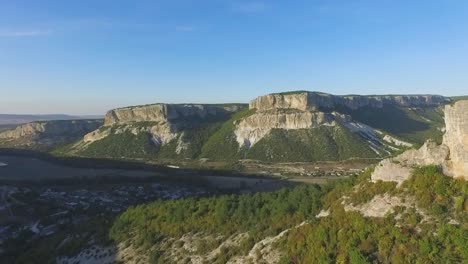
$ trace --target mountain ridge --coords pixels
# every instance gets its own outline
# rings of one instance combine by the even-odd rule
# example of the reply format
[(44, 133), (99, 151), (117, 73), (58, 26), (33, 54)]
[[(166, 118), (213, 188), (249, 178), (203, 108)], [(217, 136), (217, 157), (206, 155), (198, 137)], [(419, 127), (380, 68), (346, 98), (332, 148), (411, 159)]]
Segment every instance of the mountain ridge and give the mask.
[[(62, 153), (66, 155), (88, 156), (93, 153), (99, 157), (109, 152), (111, 148), (121, 158), (137, 158), (118, 147), (119, 142), (135, 140), (137, 145), (132, 147), (138, 158), (157, 160), (163, 157), (177, 160), (186, 159), (237, 160), (245, 158), (266, 161), (299, 161), (296, 155), (278, 155), (272, 152), (285, 152), (291, 144), (301, 146), (303, 153), (318, 153), (311, 155), (304, 155), (306, 161), (340, 160), (354, 158), (383, 158), (395, 152), (425, 140), (427, 136), (440, 137), (441, 114), (437, 109), (450, 102), (450, 98), (436, 95), (382, 96), (337, 96), (323, 93), (299, 91), (259, 96), (248, 105), (244, 104), (166, 104), (162, 103), (116, 108), (107, 112), (103, 126), (85, 136)], [(396, 123), (407, 124), (409, 129), (401, 132), (390, 128), (371, 120), (381, 121), (388, 113)], [(337, 151), (345, 146), (352, 147), (351, 151), (343, 156)], [(334, 148), (326, 148), (314, 138), (322, 138)], [(377, 113), (376, 117), (368, 118), (367, 113)], [(328, 126), (337, 129), (321, 129)], [(403, 137), (409, 133), (414, 137)], [(277, 141), (279, 135), (283, 140)], [(140, 144), (141, 152), (137, 151)]]

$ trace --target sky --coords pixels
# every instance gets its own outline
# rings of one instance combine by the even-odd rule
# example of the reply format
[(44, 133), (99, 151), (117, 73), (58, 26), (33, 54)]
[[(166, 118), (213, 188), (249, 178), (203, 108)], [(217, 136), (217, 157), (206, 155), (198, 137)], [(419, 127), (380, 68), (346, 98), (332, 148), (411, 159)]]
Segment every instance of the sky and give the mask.
[(35, 114), (65, 113), (70, 114), (104, 114), (107, 110), (117, 107), (161, 102), (170, 103), (212, 103), (245, 102), (267, 93), (297, 90), (321, 91), (336, 94), (440, 94), (450, 96), (468, 94), (468, 0), (403, 0), (314, 0), (298, 1), (200, 0), (86, 0), (74, 1), (52, 0), (0, 0), (0, 113)]

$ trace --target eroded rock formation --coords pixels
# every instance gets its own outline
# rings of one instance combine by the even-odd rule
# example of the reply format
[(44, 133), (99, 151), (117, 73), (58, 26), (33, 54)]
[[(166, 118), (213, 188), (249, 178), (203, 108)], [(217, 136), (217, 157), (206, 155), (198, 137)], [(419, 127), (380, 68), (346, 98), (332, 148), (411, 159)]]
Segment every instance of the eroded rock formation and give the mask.
[(285, 129), (287, 130), (313, 128), (322, 125), (334, 125), (335, 117), (331, 114), (320, 112), (298, 111), (289, 111), (274, 110), (270, 111), (259, 112), (247, 117), (243, 119), (237, 124), (235, 132), (236, 138), (239, 145), (248, 147), (252, 146), (269, 133), (273, 129)]
[(446, 132), (443, 138), (443, 143), (439, 145), (432, 141), (427, 141), (419, 150), (409, 150), (396, 157), (383, 160), (377, 166), (372, 175), (372, 180), (394, 181), (400, 184), (405, 180), (409, 178), (413, 167), (417, 166), (436, 165), (441, 166), (445, 174), (457, 178), (461, 178), (468, 179), (468, 100), (456, 102), (454, 105), (447, 105), (445, 108), (445, 114)]
[(214, 118), (239, 111), (243, 106), (238, 104), (220, 105), (183, 104), (154, 104), (150, 105), (120, 108), (111, 110), (106, 114), (104, 125), (109, 126), (115, 124), (119, 124), (133, 122), (173, 122), (192, 119), (196, 119), (200, 120)]
[(443, 144), (447, 146), (450, 150), (450, 156), (444, 167), (447, 174), (451, 176), (468, 178), (468, 100), (456, 102), (453, 106), (449, 105), (445, 107), (445, 113), (446, 131), (443, 140)]
[(71, 140), (75, 140), (96, 129), (102, 125), (102, 120), (64, 120), (62, 121), (43, 121), (33, 122), (17, 126), (15, 129), (0, 132), (0, 146), (7, 147), (47, 147), (66, 142)]
[[(376, 96), (361, 96), (357, 95), (339, 96), (324, 93), (304, 91), (280, 94), (272, 94), (261, 96), (250, 102), (249, 108), (257, 112), (239, 122), (236, 126), (235, 135), (240, 146), (249, 147), (255, 144), (269, 133), (273, 129), (282, 129), (289, 130), (314, 128), (324, 125), (333, 126), (339, 124), (360, 135), (366, 139), (369, 143), (371, 148), (378, 154), (388, 154), (388, 151), (382, 151), (382, 146), (387, 143), (381, 141), (378, 135), (383, 134), (364, 124), (352, 120), (351, 116), (337, 112), (346, 108), (351, 110), (366, 106), (377, 107), (381, 107), (385, 104), (395, 104), (401, 106), (415, 106), (438, 105), (446, 101), (445, 97), (434, 95)], [(387, 135), (384, 141), (393, 145), (407, 147), (412, 144), (392, 138)]]
[[(142, 133), (150, 134), (152, 142), (156, 145), (166, 144), (180, 136), (186, 128), (199, 125), (206, 122), (224, 121), (232, 114), (242, 109), (246, 105), (238, 104), (210, 105), (193, 104), (153, 104), (148, 105), (120, 108), (108, 111), (105, 117), (104, 126), (97, 130), (91, 132), (84, 136), (83, 140), (75, 145), (76, 150), (82, 149), (94, 142), (105, 138), (111, 134), (120, 134), (129, 132), (135, 135)], [(179, 150), (183, 148), (183, 142), (179, 142), (178, 147)]]
[(381, 107), (385, 104), (392, 104), (405, 107), (436, 106), (448, 102), (448, 99), (442, 96), (434, 95), (375, 95), (371, 96), (353, 95), (347, 95), (341, 96), (315, 92), (298, 92), (278, 94), (272, 94), (261, 96), (250, 102), (250, 108), (262, 111), (274, 109), (296, 109), (304, 111), (310, 110), (329, 109), (335, 109), (341, 107), (345, 107), (351, 109), (356, 109), (367, 106), (374, 107)]

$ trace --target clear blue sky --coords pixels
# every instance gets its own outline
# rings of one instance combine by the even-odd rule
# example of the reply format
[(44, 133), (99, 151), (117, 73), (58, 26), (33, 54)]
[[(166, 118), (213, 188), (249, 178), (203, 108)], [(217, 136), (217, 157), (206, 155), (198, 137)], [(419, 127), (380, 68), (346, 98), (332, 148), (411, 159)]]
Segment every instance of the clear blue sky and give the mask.
[(293, 90), (316, 90), (337, 94), (433, 93), (447, 95), (468, 94), (468, 1), (464, 0), (410, 0), (341, 0), (303, 1), (185, 0), (149, 1), (93, 0), (68, 1), (60, 0), (0, 0), (0, 113), (45, 113), (100, 114), (113, 107), (158, 102), (193, 102), (197, 103), (244, 102), (266, 93)]

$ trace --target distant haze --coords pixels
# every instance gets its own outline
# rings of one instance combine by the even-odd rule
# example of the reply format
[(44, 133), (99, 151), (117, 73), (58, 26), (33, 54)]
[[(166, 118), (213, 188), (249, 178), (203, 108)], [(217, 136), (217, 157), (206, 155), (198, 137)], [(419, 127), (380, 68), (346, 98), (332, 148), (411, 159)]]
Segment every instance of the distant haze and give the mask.
[(34, 121), (60, 120), (64, 120), (85, 119), (100, 119), (104, 117), (102, 116), (73, 116), (61, 114), (53, 115), (22, 115), (4, 114), (0, 114), (0, 125), (13, 124), (19, 124), (26, 123)]

